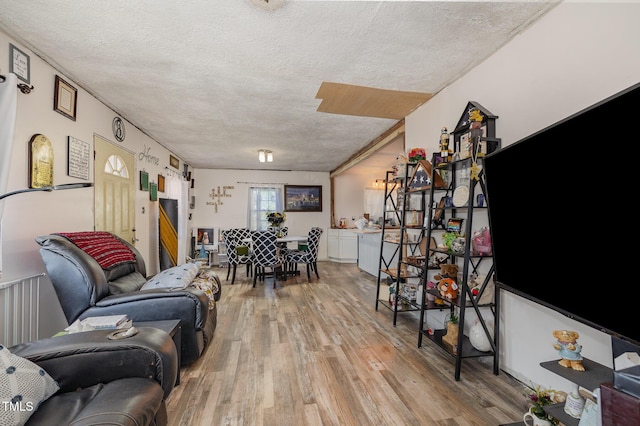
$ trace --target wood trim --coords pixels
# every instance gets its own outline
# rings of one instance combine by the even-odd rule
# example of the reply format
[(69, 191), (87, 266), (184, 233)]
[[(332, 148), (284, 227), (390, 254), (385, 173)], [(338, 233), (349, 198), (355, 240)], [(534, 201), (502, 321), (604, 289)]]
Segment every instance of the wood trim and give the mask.
[(403, 119), (398, 121), (395, 125), (379, 136), (335, 169), (330, 172), (330, 178), (333, 178), (343, 173), (352, 167), (369, 157), (382, 148), (393, 141), (399, 136), (405, 133), (405, 121)]

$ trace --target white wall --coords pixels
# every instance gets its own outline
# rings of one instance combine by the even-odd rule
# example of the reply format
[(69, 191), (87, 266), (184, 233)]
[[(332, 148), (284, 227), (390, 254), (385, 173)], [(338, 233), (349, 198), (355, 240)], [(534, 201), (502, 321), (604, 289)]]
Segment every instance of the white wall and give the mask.
[[(640, 25), (640, 3), (618, 3), (566, 2), (551, 11), (541, 20), (466, 75), (435, 96), (427, 103), (406, 118), (406, 146), (424, 146), (430, 154), (437, 150), (441, 126), (447, 126), (451, 132), (468, 101), (476, 101), (497, 116), (497, 135), (505, 146), (606, 98), (640, 81)], [(570, 383), (539, 367), (539, 363), (558, 358), (553, 346), (553, 329), (574, 329), (579, 332), (584, 356), (607, 366), (612, 367), (611, 343), (608, 336), (515, 295), (503, 292), (501, 298), (501, 368), (525, 382), (531, 380), (543, 386), (570, 391)], [(545, 182), (544, 177), (570, 153), (554, 151), (553, 146), (540, 146), (540, 166), (532, 178)], [(619, 143), (615, 135), (622, 129), (612, 129), (612, 141), (601, 141), (607, 151)], [(594, 163), (601, 160), (595, 153), (602, 149), (590, 145), (584, 149), (594, 149)], [(576, 298), (584, 287), (585, 283), (569, 283), (576, 286)], [(540, 261), (539, 275), (544, 280), (544, 261)], [(552, 261), (562, 261), (562, 256), (549, 253)], [(549, 163), (550, 154), (554, 154), (556, 162)]]
[[(327, 260), (327, 230), (330, 226), (330, 202), (331, 198), (329, 172), (300, 172), (197, 169), (193, 171), (194, 187), (191, 194), (195, 196), (195, 208), (190, 210), (193, 214), (188, 226), (192, 228), (213, 226), (222, 229), (227, 229), (241, 227), (248, 227), (248, 191), (251, 186), (264, 186), (271, 183), (275, 186), (292, 185), (322, 185), (322, 212), (286, 212), (286, 220), (285, 224), (289, 229), (289, 235), (307, 235), (311, 227), (317, 226), (323, 228), (324, 232), (320, 240), (318, 260)], [(228, 197), (219, 198), (210, 196), (214, 193), (223, 192), (223, 186), (234, 187), (226, 190)], [(216, 213), (214, 202), (219, 201), (223, 202), (218, 207)]]
[[(31, 80), (34, 90), (29, 94), (18, 93), (16, 124), (7, 192), (28, 188), (28, 142), (34, 134), (44, 134), (52, 141), (54, 153), (54, 184), (93, 182), (94, 171), (91, 163), (90, 177), (87, 181), (67, 176), (67, 137), (72, 136), (90, 144), (93, 149), (93, 136), (97, 134), (115, 143), (112, 131), (112, 120), (117, 114), (90, 95), (71, 79), (58, 72), (28, 49), (0, 31), (0, 71), (4, 74), (9, 73), (9, 42), (15, 45), (30, 56)], [(8, 281), (45, 271), (34, 238), (39, 235), (51, 233), (94, 230), (94, 188), (22, 194), (6, 198), (2, 222), (2, 281)], [(144, 169), (149, 172), (150, 180), (157, 182), (157, 175), (164, 172), (169, 163), (169, 151), (125, 121), (126, 139), (119, 146), (135, 154), (136, 162), (136, 185), (140, 185), (138, 170)], [(136, 235), (139, 240), (137, 245), (148, 266), (148, 274), (155, 274), (158, 270), (158, 237), (157, 233), (158, 203), (149, 201), (149, 192), (137, 190), (136, 195)], [(45, 277), (42, 289), (43, 299), (47, 302), (41, 318), (41, 336), (52, 335), (67, 325), (50, 282)], [(53, 110), (54, 83), (56, 73), (78, 89), (77, 102), (77, 120), (73, 121)], [(145, 153), (160, 160), (157, 165), (139, 154)]]

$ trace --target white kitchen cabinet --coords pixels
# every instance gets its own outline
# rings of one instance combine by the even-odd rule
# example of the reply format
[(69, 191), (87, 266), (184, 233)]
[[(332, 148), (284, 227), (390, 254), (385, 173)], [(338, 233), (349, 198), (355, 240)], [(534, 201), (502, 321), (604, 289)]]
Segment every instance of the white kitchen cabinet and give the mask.
[(374, 232), (360, 231), (356, 231), (358, 238), (358, 267), (362, 270), (374, 276), (377, 276), (380, 262), (380, 249), (381, 245), (382, 231)]
[(358, 245), (357, 236), (354, 230), (331, 228), (328, 231), (328, 258), (332, 261), (342, 263), (357, 263), (358, 255)]

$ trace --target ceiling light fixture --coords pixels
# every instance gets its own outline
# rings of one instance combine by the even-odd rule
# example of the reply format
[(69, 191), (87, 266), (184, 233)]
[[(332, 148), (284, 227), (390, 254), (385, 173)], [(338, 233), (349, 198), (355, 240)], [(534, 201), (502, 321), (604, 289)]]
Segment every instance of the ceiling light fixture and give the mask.
[(259, 150), (258, 153), (258, 157), (260, 162), (262, 163), (266, 161), (266, 155), (265, 150)]
[(273, 155), (272, 151), (266, 151), (267, 156), (266, 157), (267, 162), (273, 162)]
[(268, 162), (273, 162), (273, 152), (269, 150), (262, 150), (262, 149), (258, 151), (258, 157), (260, 162), (264, 163), (265, 161)]

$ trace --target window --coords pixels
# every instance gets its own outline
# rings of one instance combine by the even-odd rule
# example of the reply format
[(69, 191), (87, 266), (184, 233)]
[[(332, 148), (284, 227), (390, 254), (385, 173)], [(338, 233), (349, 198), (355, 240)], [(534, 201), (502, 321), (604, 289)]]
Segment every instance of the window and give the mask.
[(251, 187), (249, 190), (249, 200), (248, 219), (249, 229), (254, 230), (265, 230), (270, 226), (265, 215), (269, 212), (283, 212), (283, 201), (282, 188), (266, 187)]
[(110, 155), (105, 165), (104, 172), (108, 174), (111, 174), (125, 178), (128, 178), (128, 171), (125, 164), (124, 160), (120, 157), (116, 155)]

